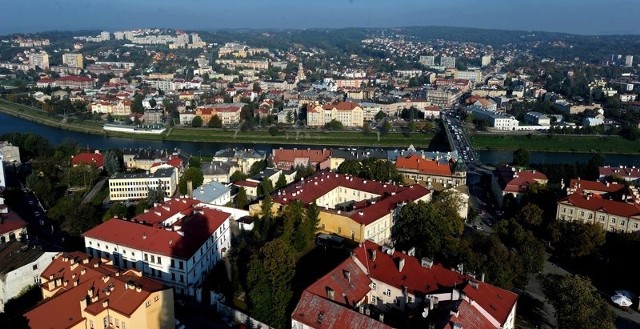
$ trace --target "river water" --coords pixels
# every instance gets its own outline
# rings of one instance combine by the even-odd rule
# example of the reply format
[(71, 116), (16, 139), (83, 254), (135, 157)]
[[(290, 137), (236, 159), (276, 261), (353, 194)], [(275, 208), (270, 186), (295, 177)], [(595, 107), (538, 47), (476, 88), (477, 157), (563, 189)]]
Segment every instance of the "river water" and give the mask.
[[(60, 129), (36, 123), (23, 119), (0, 113), (0, 135), (11, 132), (32, 133), (45, 137), (53, 144), (57, 145), (67, 141), (75, 142), (82, 146), (87, 146), (92, 149), (125, 148), (151, 148), (172, 150), (177, 148), (194, 155), (212, 155), (218, 150), (235, 147), (240, 148), (252, 148), (270, 153), (273, 148), (281, 147), (295, 147), (302, 148), (323, 146), (294, 145), (251, 144), (222, 142), (218, 143), (190, 142), (140, 140), (94, 135)], [(588, 153), (553, 152), (541, 152), (533, 151), (531, 155), (531, 163), (563, 163), (586, 162), (591, 158), (592, 154)], [(512, 151), (500, 151), (478, 150), (478, 154), (482, 162), (488, 164), (507, 163), (512, 160)], [(616, 154), (605, 154), (605, 165), (617, 166), (621, 165), (632, 166), (640, 166), (640, 155)]]

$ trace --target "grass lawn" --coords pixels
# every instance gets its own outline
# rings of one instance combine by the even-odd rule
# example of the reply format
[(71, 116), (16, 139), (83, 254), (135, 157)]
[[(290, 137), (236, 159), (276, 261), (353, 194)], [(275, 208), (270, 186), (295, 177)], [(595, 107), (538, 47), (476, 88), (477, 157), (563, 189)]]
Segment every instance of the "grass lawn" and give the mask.
[(55, 127), (87, 133), (104, 135), (104, 132), (102, 128), (103, 124), (99, 122), (91, 121), (83, 121), (71, 120), (73, 121), (63, 123), (61, 117), (51, 116), (40, 110), (24, 105), (0, 100), (0, 110), (8, 114), (46, 125)]
[(565, 152), (593, 152), (629, 154), (640, 153), (640, 142), (636, 141), (630, 141), (618, 136), (601, 136), (551, 135), (504, 135), (482, 134), (474, 134), (469, 136), (473, 145), (476, 150), (505, 150), (510, 151), (522, 148), (532, 151)]

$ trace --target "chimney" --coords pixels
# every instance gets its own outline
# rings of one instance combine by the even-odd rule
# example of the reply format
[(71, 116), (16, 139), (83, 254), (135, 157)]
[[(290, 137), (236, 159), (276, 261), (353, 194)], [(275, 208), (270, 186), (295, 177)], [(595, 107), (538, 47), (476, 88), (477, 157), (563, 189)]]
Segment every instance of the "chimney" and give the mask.
[(108, 307), (109, 303), (108, 299), (107, 299), (103, 301), (102, 305), (104, 308)]
[(372, 261), (375, 261), (376, 259), (376, 251), (375, 249), (371, 251), (371, 257)]
[(334, 300), (334, 290), (329, 287), (326, 287), (327, 297), (328, 299), (333, 300)]
[(351, 276), (349, 271), (345, 270), (346, 271), (343, 271), (345, 279), (350, 283)]
[(384, 313), (380, 313), (379, 317), (379, 321), (383, 323), (384, 323)]
[(146, 233), (147, 232), (143, 233), (143, 239), (144, 241), (147, 237)]
[(87, 292), (87, 294), (90, 298), (93, 297), (93, 289), (91, 288), (89, 288)]
[(400, 258), (398, 264), (399, 273), (400, 271), (401, 273), (403, 269), (405, 264), (405, 260), (404, 258)]
[(187, 194), (191, 199), (193, 196), (193, 182), (191, 181), (187, 181)]

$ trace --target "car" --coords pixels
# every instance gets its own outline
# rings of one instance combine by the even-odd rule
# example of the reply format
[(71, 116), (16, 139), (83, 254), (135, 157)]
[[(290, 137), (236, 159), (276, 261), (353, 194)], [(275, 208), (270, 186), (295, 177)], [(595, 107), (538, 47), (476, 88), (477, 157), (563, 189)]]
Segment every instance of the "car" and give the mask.
[(185, 325), (181, 323), (181, 321), (177, 319), (175, 319), (175, 323), (176, 329), (185, 329)]

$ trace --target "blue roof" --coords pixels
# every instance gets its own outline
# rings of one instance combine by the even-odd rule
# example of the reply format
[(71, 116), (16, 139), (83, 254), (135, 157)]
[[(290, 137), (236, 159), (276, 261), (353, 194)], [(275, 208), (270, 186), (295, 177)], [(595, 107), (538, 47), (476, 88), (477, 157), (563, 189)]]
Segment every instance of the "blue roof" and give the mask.
[(219, 198), (220, 197), (231, 190), (231, 188), (217, 182), (213, 181), (199, 187), (193, 191), (193, 198), (205, 203), (208, 203)]

